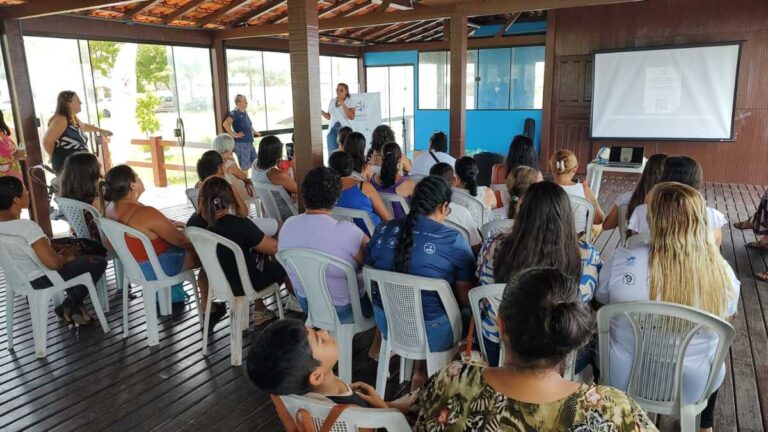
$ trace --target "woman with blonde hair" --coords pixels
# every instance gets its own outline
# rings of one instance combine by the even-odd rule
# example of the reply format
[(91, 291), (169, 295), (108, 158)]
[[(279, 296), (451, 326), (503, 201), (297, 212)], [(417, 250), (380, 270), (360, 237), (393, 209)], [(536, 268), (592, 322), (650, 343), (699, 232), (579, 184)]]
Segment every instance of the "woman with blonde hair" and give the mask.
[[(647, 244), (616, 250), (611, 258), (603, 267), (599, 277), (599, 286), (595, 294), (596, 304), (612, 304), (632, 301), (655, 300), (680, 304), (697, 308), (725, 319), (736, 314), (740, 284), (733, 271), (723, 258), (709, 233), (704, 199), (696, 189), (677, 182), (664, 182), (655, 186), (648, 195), (648, 218), (650, 226), (650, 238)], [(717, 345), (716, 335), (701, 331), (692, 340), (685, 354), (683, 368), (682, 403), (689, 404), (700, 398), (705, 386)], [(627, 319), (618, 319), (612, 325), (610, 346), (611, 384), (620, 389), (627, 389), (631, 369), (634, 347), (634, 333)], [(710, 397), (708, 405), (701, 415), (701, 430), (711, 430), (717, 390)], [(724, 365), (714, 365), (720, 369), (719, 384), (723, 380), (725, 372)]]
[(253, 196), (253, 185), (250, 180), (246, 171), (242, 171), (235, 160), (234, 151), (236, 144), (235, 139), (227, 133), (223, 133), (214, 138), (212, 145), (212, 149), (216, 151), (222, 156), (223, 162), (224, 179), (229, 182), (235, 192), (245, 201), (250, 200)]
[(507, 177), (506, 183), (510, 198), (510, 202), (507, 211), (507, 218), (513, 220), (517, 217), (522, 200), (526, 192), (531, 185), (543, 181), (543, 175), (538, 169), (528, 166), (521, 165), (513, 169)]
[[(555, 183), (559, 184), (566, 192), (569, 195), (585, 199), (594, 205), (595, 211), (592, 234), (593, 240), (601, 231), (601, 225), (604, 218), (604, 214), (595, 196), (587, 184), (582, 182), (578, 183), (573, 181), (574, 176), (578, 168), (578, 161), (574, 153), (569, 150), (557, 150), (550, 160), (550, 168), (554, 174), (555, 178)], [(574, 220), (576, 228), (582, 235), (586, 223), (587, 213), (586, 209), (583, 208), (574, 214)]]

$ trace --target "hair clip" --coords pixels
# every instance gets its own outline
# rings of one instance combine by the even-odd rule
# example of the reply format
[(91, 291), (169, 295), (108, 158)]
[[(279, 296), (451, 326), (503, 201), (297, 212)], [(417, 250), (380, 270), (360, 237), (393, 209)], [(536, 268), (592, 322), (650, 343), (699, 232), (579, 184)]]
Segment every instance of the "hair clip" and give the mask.
[(511, 195), (510, 197), (510, 201), (512, 202), (516, 202), (519, 201), (519, 197), (515, 195)]
[(560, 171), (564, 171), (565, 169), (565, 163), (563, 160), (560, 160), (556, 161), (556, 168)]

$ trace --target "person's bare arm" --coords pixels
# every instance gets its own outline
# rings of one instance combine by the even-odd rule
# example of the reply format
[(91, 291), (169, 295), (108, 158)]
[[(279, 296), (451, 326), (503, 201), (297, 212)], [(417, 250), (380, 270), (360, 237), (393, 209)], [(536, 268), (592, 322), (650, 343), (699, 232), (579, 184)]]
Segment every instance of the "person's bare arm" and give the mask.
[(490, 188), (486, 188), (484, 192), (484, 195), (483, 200), (486, 206), (490, 207), (492, 209), (497, 207), (497, 201), (496, 197), (494, 193)]
[(392, 219), (387, 209), (375, 188), (371, 184), (367, 182), (363, 182), (362, 190), (365, 195), (368, 196), (372, 203), (373, 210), (380, 218), (384, 223)]
[(290, 194), (297, 194), (298, 190), (296, 182), (291, 178), (288, 172), (276, 169), (271, 171), (270, 174), (269, 179), (272, 184), (281, 186)]
[(31, 245), (33, 250), (40, 261), (44, 266), (51, 270), (58, 270), (62, 268), (67, 261), (72, 259), (72, 257), (63, 257), (55, 252), (46, 238), (40, 238)]
[(140, 214), (135, 216), (142, 216), (142, 220), (148, 221), (148, 228), (156, 235), (171, 244), (184, 249), (190, 250), (194, 248), (189, 240), (171, 221), (155, 208), (146, 206), (139, 210)]
[(356, 108), (355, 106), (349, 107), (346, 106), (346, 101), (340, 105), (342, 106), (341, 107), (348, 119), (353, 120), (354, 120), (356, 113)]
[(401, 159), (401, 167), (404, 172), (411, 173), (413, 172), (413, 166), (412, 162), (407, 156), (403, 155)]
[(330, 120), (330, 115), (329, 113), (325, 111), (321, 111), (321, 115), (327, 120)]
[(83, 131), (88, 132), (100, 133), (102, 136), (109, 137), (113, 135), (111, 131), (104, 129), (98, 127), (81, 121), (78, 117), (77, 121)]
[(265, 255), (272, 256), (276, 255), (278, 248), (278, 242), (274, 238), (265, 235), (261, 241), (254, 248), (256, 251)]
[(230, 116), (223, 121), (222, 125), (225, 131), (235, 138), (241, 138), (244, 136), (244, 132), (235, 132), (233, 128), (233, 123), (234, 119)]
[(460, 305), (467, 306), (467, 308), (470, 304), (468, 296), (468, 291), (476, 286), (476, 283), (468, 281), (456, 281), (453, 286), (454, 292)]
[(244, 200), (241, 195), (233, 190), (233, 194), (236, 202), (235, 205), (236, 206), (235, 211), (238, 216), (245, 217), (249, 216), (249, 208), (247, 204)]
[(400, 185), (396, 189), (396, 193), (401, 196), (406, 197), (412, 197), (415, 187), (415, 183), (409, 179), (405, 181)]
[(616, 228), (618, 225), (618, 206), (614, 205), (609, 213), (605, 218), (602, 224), (603, 230), (610, 230)]
[(227, 170), (228, 173), (231, 174), (237, 178), (237, 179), (245, 181), (248, 180), (248, 175), (235, 164), (232, 164)]
[(68, 126), (66, 118), (60, 115), (53, 116), (53, 118), (43, 138), (43, 146), (47, 154), (52, 157), (55, 147), (55, 143), (64, 132)]
[(719, 247), (721, 246), (722, 240), (722, 229), (720, 228), (718, 228), (714, 230), (715, 244)]
[(592, 203), (595, 207), (595, 213), (594, 224), (602, 224), (605, 217), (603, 210), (600, 206), (598, 201), (589, 187), (586, 183), (583, 183), (583, 186), (586, 199)]

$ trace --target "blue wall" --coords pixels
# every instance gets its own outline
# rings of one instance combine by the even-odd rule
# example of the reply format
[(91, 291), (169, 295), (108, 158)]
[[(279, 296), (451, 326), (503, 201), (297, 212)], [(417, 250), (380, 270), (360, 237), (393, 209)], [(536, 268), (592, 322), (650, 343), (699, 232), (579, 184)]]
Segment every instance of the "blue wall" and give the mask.
[[(470, 155), (482, 151), (488, 151), (506, 155), (510, 142), (515, 135), (522, 133), (525, 120), (532, 117), (536, 122), (536, 132), (534, 140), (538, 152), (540, 145), (541, 110), (529, 110), (467, 110), (466, 127), (466, 153)], [(414, 149), (425, 150), (428, 146), (428, 139), (434, 131), (443, 131), (449, 134), (449, 110), (418, 110), (418, 100), (415, 100), (415, 134)], [(407, 65), (414, 65), (414, 79), (415, 99), (418, 99), (418, 50), (407, 51), (366, 53), (364, 57), (366, 66)]]

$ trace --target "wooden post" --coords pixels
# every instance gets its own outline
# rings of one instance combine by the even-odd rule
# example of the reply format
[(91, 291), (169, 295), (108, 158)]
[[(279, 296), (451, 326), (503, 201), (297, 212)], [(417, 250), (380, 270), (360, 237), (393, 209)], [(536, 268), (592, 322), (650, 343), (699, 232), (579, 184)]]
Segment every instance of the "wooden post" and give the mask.
[(296, 170), (295, 175), (296, 181), (300, 186), (304, 177), (312, 168), (323, 164), (323, 148), (321, 114), (322, 103), (320, 97), (318, 17), (318, 2), (314, 0), (288, 0), (289, 48), (290, 52), (294, 126), (294, 138)]
[[(5, 61), (11, 100), (15, 117), (17, 136), (19, 142), (23, 142), (25, 147), (28, 167), (44, 163), (40, 139), (37, 128), (37, 123), (22, 33), (19, 20), (4, 20), (2, 42), (3, 54)], [(52, 236), (50, 217), (49, 199), (46, 189), (41, 185), (31, 181), (26, 185), (30, 190), (30, 215), (33, 220), (38, 223), (46, 234)]]
[(359, 92), (364, 93), (366, 92), (367, 84), (367, 74), (365, 65), (364, 52), (360, 50), (357, 63), (358, 70), (358, 74)]
[(227, 72), (226, 63), (226, 56), (224, 40), (214, 38), (212, 41), (211, 58), (212, 66), (212, 74), (216, 130), (220, 133), (224, 132), (222, 124), (224, 120), (224, 115), (229, 109)]
[(164, 149), (162, 143), (162, 136), (155, 136), (149, 138), (154, 184), (157, 187), (167, 187), (167, 180), (165, 164)]
[(467, 47), (467, 16), (458, 13), (451, 16), (450, 23), (450, 76), (451, 80), (450, 87), (450, 124), (449, 128), (450, 148), (450, 155), (456, 158), (463, 156), (465, 149), (466, 119), (466, 69)]
[(555, 43), (557, 10), (552, 10), (547, 12), (547, 27), (545, 51), (545, 71), (544, 76), (543, 99), (542, 122), (540, 128), (540, 135), (541, 139), (539, 153), (539, 160), (542, 167), (546, 167), (549, 155), (554, 152), (552, 134), (553, 102), (554, 73), (555, 63)]

